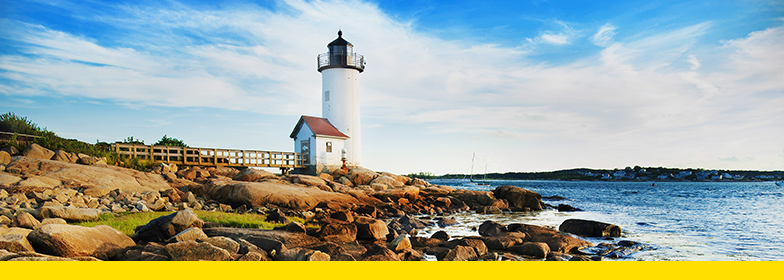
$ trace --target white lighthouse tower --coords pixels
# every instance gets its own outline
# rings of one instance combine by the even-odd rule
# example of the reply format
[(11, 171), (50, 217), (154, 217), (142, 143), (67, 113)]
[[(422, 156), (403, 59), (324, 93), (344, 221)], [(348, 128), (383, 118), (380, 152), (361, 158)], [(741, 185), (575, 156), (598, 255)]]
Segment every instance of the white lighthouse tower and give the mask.
[(360, 106), (358, 76), (365, 68), (364, 56), (354, 53), (352, 44), (342, 38), (342, 31), (338, 31), (338, 38), (327, 45), (329, 52), (318, 55), (318, 71), (322, 73), (322, 117), (327, 119), (335, 128), (350, 138), (345, 141), (344, 147), (348, 164), (359, 166), (361, 162)]

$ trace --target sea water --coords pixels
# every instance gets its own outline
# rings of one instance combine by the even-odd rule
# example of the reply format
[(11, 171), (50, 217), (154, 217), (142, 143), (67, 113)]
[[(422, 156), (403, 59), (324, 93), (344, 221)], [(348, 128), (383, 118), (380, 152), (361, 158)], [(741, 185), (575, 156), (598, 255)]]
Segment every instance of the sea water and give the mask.
[[(460, 181), (450, 180), (431, 180), (430, 183), (474, 190), (492, 190), (501, 185), (512, 185), (538, 192), (544, 197), (561, 196), (563, 200), (542, 199), (550, 205), (567, 204), (583, 210), (579, 212), (560, 212), (553, 210), (524, 213), (510, 213), (491, 215), (460, 213), (450, 216), (455, 218), (462, 224), (444, 228), (433, 226), (419, 232), (418, 236), (428, 236), (438, 230), (444, 230), (453, 237), (478, 235), (476, 229), (483, 221), (492, 220), (503, 224), (516, 223), (533, 224), (557, 229), (564, 220), (573, 218), (599, 221), (619, 225), (622, 229), (622, 237), (615, 240), (631, 240), (649, 245), (653, 249), (635, 253), (625, 260), (682, 260), (705, 261), (744, 260), (784, 260), (784, 188), (776, 186), (773, 182), (615, 182), (516, 181), (511, 180), (491, 181), (489, 186), (463, 187)], [(585, 238), (595, 244), (608, 241), (597, 238)]]

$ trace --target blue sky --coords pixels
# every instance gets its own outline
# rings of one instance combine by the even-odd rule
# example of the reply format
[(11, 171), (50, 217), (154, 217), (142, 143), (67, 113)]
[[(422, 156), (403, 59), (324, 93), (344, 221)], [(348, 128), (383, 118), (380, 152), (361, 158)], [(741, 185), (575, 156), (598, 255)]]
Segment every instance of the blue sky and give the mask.
[(723, 169), (784, 170), (784, 33), (784, 4), (780, 1), (293, 1), (0, 1), (0, 110), (25, 116), (60, 135), (88, 142), (121, 140), (131, 136), (153, 144), (165, 134), (183, 140), (191, 146), (292, 151), (294, 143), (288, 136), (300, 115), (320, 116), (320, 74), (316, 69), (316, 54), (323, 53), (339, 28), (368, 61), (366, 71), (360, 75), (364, 167), (397, 173), (432, 172), (437, 174), (469, 172), (471, 153), (477, 153), (476, 171), (500, 172), (553, 170), (569, 168), (621, 168), (634, 165)]

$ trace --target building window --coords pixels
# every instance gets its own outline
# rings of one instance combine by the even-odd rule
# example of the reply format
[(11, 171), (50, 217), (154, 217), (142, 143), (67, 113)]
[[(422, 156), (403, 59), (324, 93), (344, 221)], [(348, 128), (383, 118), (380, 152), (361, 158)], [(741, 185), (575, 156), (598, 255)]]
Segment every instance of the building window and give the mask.
[(325, 91), (324, 96), (324, 101), (330, 101), (330, 91)]
[(326, 142), (326, 152), (331, 153), (332, 151), (332, 143), (330, 142)]

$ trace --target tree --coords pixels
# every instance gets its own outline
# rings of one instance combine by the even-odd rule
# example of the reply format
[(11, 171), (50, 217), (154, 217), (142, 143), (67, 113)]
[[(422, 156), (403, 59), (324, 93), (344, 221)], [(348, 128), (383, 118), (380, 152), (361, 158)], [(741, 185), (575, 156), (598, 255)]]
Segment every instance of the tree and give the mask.
[(188, 147), (188, 145), (183, 142), (184, 141), (171, 137), (166, 136), (168, 135), (164, 135), (159, 141), (152, 145), (157, 146), (165, 146), (184, 147)]

